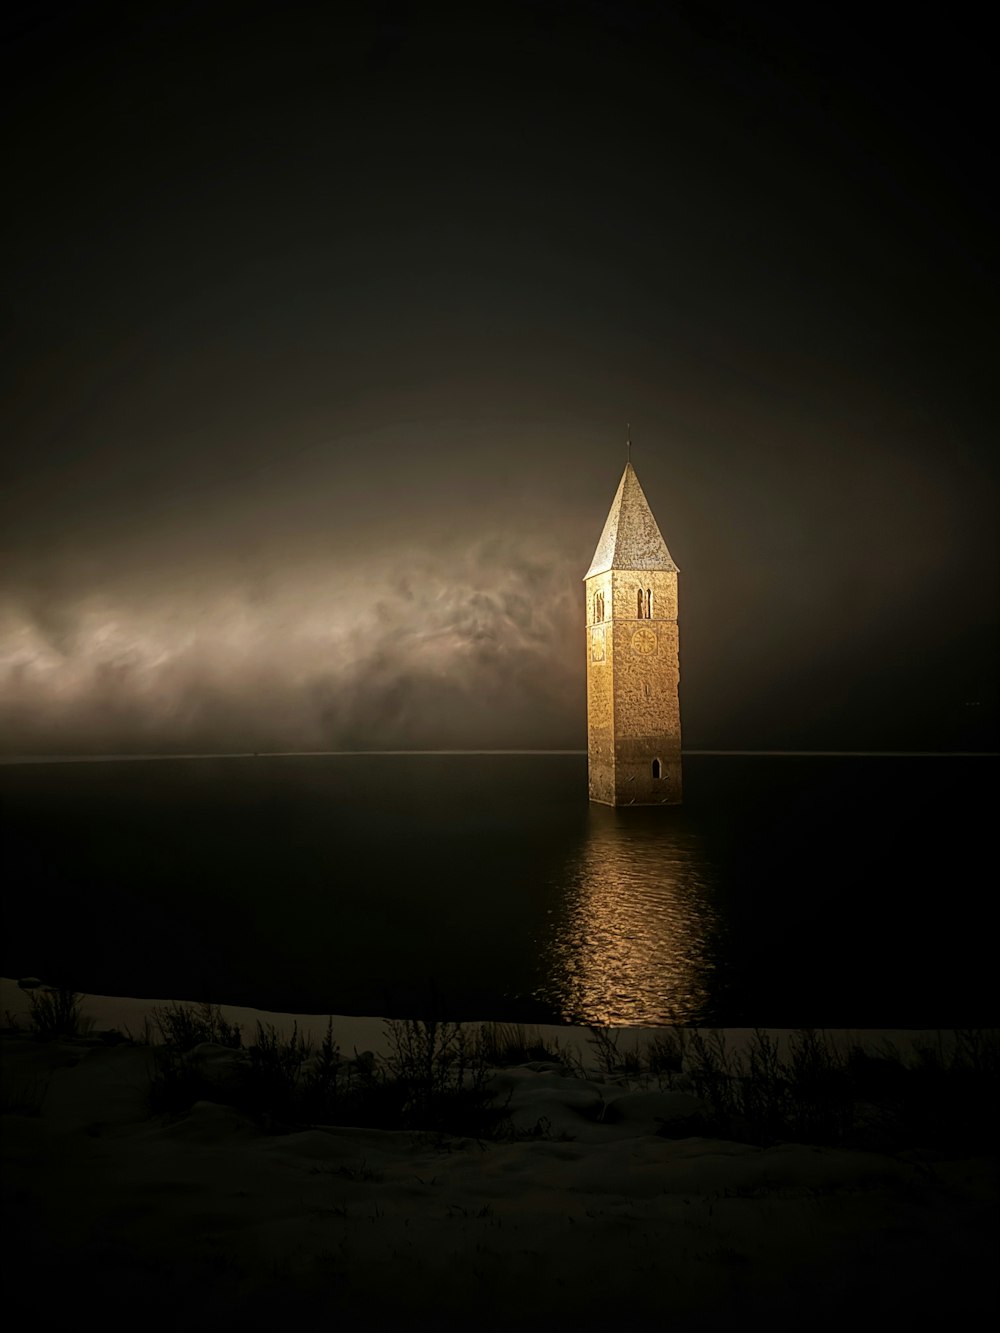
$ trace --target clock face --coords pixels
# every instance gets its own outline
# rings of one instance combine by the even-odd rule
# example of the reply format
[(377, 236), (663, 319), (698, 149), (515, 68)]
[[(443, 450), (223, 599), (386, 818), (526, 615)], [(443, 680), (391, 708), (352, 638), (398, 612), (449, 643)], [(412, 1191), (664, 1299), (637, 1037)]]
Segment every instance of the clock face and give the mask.
[(591, 655), (592, 661), (599, 662), (605, 660), (605, 634), (603, 626), (592, 628), (591, 641)]
[(657, 637), (655, 632), (646, 626), (635, 631), (631, 639), (631, 644), (633, 651), (642, 656), (649, 656), (657, 651)]

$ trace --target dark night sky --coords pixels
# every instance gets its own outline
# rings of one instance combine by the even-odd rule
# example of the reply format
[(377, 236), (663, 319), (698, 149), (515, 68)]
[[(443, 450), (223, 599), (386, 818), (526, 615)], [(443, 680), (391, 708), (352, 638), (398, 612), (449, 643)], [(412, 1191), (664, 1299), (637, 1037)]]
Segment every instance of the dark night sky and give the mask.
[(990, 414), (997, 353), (985, 33), (971, 28), (973, 9), (555, 2), (463, 6), (178, 4), (13, 5), (5, 7), (2, 716), (6, 752), (584, 745), (583, 578), (624, 464), (624, 422), (631, 420), (636, 469), (680, 570), (684, 738), (689, 747), (995, 748), (998, 643), (995, 432)]

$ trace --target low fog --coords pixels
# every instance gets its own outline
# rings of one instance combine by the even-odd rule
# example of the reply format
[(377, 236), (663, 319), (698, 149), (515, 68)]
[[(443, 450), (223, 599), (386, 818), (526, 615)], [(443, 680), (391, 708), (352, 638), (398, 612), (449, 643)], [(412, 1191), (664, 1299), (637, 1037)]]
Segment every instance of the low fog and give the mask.
[(581, 642), (575, 580), (563, 554), (540, 543), (532, 552), (492, 539), (449, 554), (399, 549), (372, 559), (320, 568), (299, 564), (249, 581), (209, 575), (195, 587), (96, 592), (73, 603), (57, 600), (6, 613), (4, 699), (9, 742), (18, 750), (222, 750), (578, 746), (579, 724), (569, 700), (582, 707), (578, 664), (568, 646)]
[[(585, 747), (584, 575), (617, 484), (625, 452), (579, 426), (478, 428), (440, 422), (436, 427), (403, 426), (284, 454), (284, 467), (252, 469), (198, 490), (132, 480), (130, 492), (111, 466), (117, 518), (101, 516), (95, 499), (75, 515), (61, 498), (58, 521), (26, 523), (0, 599), (2, 749), (6, 755), (414, 748), (581, 748)], [(834, 440), (796, 469), (788, 451), (727, 461), (690, 439), (683, 448), (652, 441), (633, 450), (637, 469), (680, 571), (682, 705), (685, 745), (695, 748), (974, 748), (990, 743), (991, 572), (965, 579), (978, 540), (961, 525), (971, 502), (947, 471), (886, 450), (868, 462), (863, 490), (839, 468)], [(787, 490), (809, 497), (809, 511), (782, 494)]]

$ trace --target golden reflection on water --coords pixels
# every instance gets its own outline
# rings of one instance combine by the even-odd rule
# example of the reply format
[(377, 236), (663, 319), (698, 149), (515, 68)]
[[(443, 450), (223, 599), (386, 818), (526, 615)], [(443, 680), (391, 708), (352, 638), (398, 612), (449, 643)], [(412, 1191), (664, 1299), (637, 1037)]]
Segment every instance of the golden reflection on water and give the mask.
[(567, 867), (565, 898), (542, 950), (545, 980), (535, 995), (555, 1007), (565, 1021), (603, 1025), (650, 1025), (699, 1022), (705, 1018), (713, 963), (711, 941), (719, 920), (711, 904), (707, 868), (694, 836), (667, 812), (622, 811), (592, 806), (585, 845)]

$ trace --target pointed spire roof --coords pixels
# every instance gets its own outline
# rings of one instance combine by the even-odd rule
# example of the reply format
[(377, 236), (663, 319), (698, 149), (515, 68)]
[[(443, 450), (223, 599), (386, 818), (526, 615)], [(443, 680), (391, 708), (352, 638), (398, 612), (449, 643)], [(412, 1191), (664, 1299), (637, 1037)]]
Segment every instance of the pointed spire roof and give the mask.
[(625, 468), (590, 567), (585, 578), (614, 569), (629, 570), (657, 570), (678, 571), (670, 555), (632, 465), (628, 462)]

